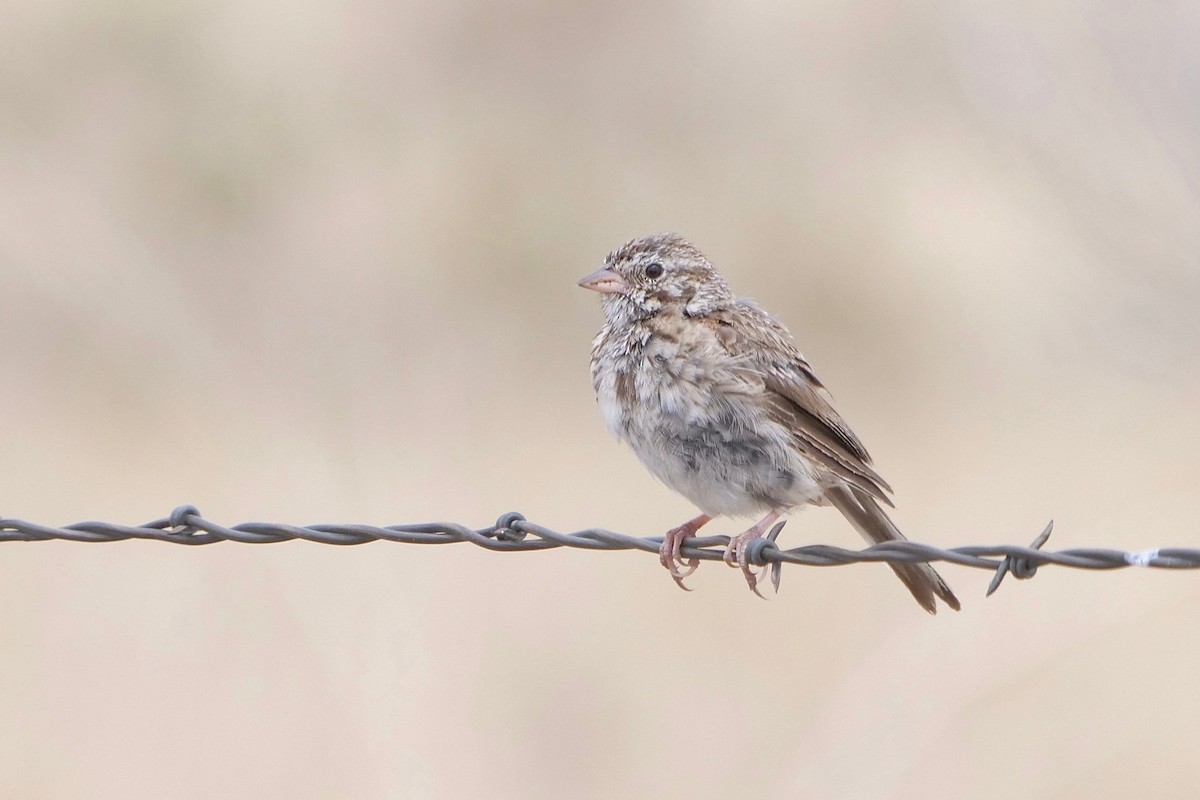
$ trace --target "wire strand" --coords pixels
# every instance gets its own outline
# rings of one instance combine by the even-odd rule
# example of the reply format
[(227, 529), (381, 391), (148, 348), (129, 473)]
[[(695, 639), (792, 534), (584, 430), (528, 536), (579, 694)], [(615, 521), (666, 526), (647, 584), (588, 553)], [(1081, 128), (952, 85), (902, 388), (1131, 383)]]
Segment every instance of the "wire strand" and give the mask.
[[(204, 545), (227, 541), (249, 544), (267, 544), (298, 540), (333, 545), (358, 545), (379, 541), (413, 544), (451, 544), (465, 542), (499, 552), (524, 552), (564, 547), (610, 551), (636, 550), (657, 553), (663, 537), (637, 537), (596, 528), (565, 533), (531, 522), (518, 512), (503, 513), (493, 525), (478, 530), (454, 522), (435, 522), (378, 527), (364, 524), (325, 524), (300, 526), (275, 523), (249, 522), (227, 527), (203, 518), (196, 506), (179, 506), (166, 517), (133, 527), (91, 520), (57, 528), (15, 519), (0, 518), (0, 542), (62, 540), (93, 543), (141, 539), (188, 545)], [(1042, 550), (1054, 526), (1051, 521), (1030, 546), (1006, 545), (941, 548), (908, 540), (880, 543), (859, 551), (821, 544), (780, 550), (776, 540), (785, 523), (781, 522), (748, 550), (747, 559), (757, 565), (770, 565), (776, 582), (782, 564), (824, 567), (863, 563), (915, 563), (942, 562), (995, 572), (987, 593), (991, 596), (1008, 573), (1021, 580), (1031, 578), (1040, 566), (1050, 565), (1089, 570), (1110, 570), (1138, 567), (1165, 569), (1200, 569), (1200, 548), (1160, 548), (1136, 553), (1104, 548), (1074, 548), (1055, 552)], [(718, 535), (688, 538), (682, 551), (683, 557), (720, 561), (730, 537)]]

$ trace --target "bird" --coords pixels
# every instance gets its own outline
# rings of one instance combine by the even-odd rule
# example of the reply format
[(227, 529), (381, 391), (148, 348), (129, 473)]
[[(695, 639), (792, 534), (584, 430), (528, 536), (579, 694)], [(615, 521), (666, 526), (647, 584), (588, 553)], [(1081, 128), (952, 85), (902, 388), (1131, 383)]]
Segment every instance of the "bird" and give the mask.
[[(695, 506), (702, 513), (665, 533), (659, 552), (660, 561), (682, 589), (699, 560), (682, 558), (683, 543), (716, 517), (759, 517), (758, 521), (729, 541), (722, 560), (741, 571), (754, 593), (767, 568), (755, 573), (747, 557), (749, 547), (789, 511), (809, 505), (833, 505), (867, 541), (873, 544), (906, 539), (881, 506), (893, 506), (890, 486), (875, 470), (867, 450), (833, 406), (832, 398), (784, 326), (751, 300), (738, 297), (715, 266), (697, 247), (677, 233), (661, 233), (634, 239), (609, 253), (602, 266), (577, 283), (601, 296), (605, 322), (592, 344), (590, 370), (597, 401), (608, 431), (630, 447), (651, 474)], [(938, 598), (955, 611), (961, 604), (939, 574), (928, 563), (892, 563), (891, 567), (921, 606), (936, 615)]]

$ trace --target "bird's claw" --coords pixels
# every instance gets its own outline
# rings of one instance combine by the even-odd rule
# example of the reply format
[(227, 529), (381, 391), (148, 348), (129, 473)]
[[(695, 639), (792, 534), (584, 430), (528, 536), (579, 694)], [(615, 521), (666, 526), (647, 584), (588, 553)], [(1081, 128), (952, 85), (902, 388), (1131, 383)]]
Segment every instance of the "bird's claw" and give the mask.
[(762, 579), (767, 576), (771, 569), (769, 564), (763, 566), (761, 570), (755, 571), (748, 557), (748, 550), (751, 543), (760, 538), (761, 534), (756, 529), (752, 529), (732, 538), (723, 555), (724, 562), (731, 567), (739, 567), (749, 587), (753, 593), (761, 598), (766, 599), (764, 595), (759, 591), (758, 586)]
[(682, 555), (682, 548), (684, 540), (688, 537), (694, 535), (698, 526), (691, 523), (687, 523), (666, 533), (659, 551), (661, 565), (667, 569), (672, 578), (679, 587), (686, 591), (692, 591), (682, 582), (699, 568), (699, 559), (695, 558), (684, 559)]
[(682, 589), (686, 591), (692, 590), (684, 584), (683, 580), (688, 577), (698, 569), (699, 563), (698, 559), (692, 558), (685, 561), (681, 558), (676, 558), (673, 562), (666, 565), (669, 573), (677, 585)]

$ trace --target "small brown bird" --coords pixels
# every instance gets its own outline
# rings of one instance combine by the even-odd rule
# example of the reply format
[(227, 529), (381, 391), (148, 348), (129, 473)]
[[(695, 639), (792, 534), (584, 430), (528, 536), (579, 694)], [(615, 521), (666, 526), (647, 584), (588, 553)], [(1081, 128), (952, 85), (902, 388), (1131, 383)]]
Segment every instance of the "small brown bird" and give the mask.
[[(698, 560), (683, 561), (683, 542), (716, 516), (762, 515), (758, 522), (729, 542), (724, 559), (729, 566), (739, 565), (754, 592), (760, 579), (746, 559), (750, 543), (765, 534), (781, 515), (798, 506), (833, 504), (871, 544), (905, 539), (878, 503), (890, 505), (890, 487), (872, 468), (868, 452), (833, 407), (830, 396), (796, 346), (788, 330), (750, 301), (737, 298), (712, 264), (696, 247), (674, 233), (635, 239), (609, 254), (603, 267), (583, 278), (578, 285), (602, 294), (606, 323), (592, 344), (591, 374), (599, 405), (611, 434), (629, 444), (652, 474), (696, 505), (703, 513), (665, 534), (659, 559), (679, 584), (698, 567)], [(936, 596), (956, 611), (961, 604), (930, 564), (892, 564), (893, 569), (925, 610), (936, 614)]]

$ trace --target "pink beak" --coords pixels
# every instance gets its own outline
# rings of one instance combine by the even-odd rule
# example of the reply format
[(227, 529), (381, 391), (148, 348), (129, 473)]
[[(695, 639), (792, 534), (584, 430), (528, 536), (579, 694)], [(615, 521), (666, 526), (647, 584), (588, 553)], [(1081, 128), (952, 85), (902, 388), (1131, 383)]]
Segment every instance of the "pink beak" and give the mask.
[(622, 277), (615, 271), (605, 268), (601, 268), (586, 276), (577, 283), (584, 288), (601, 293), (619, 293), (625, 291), (628, 287)]

